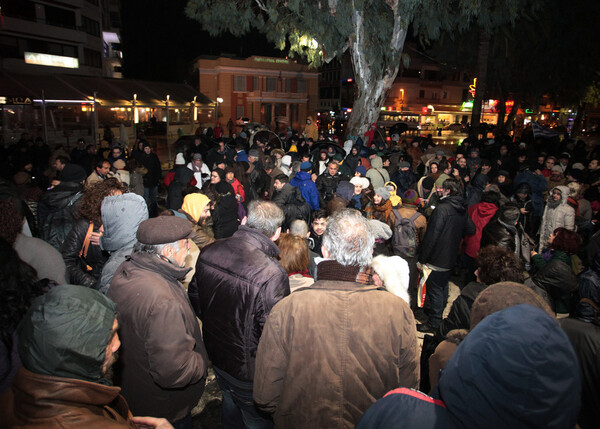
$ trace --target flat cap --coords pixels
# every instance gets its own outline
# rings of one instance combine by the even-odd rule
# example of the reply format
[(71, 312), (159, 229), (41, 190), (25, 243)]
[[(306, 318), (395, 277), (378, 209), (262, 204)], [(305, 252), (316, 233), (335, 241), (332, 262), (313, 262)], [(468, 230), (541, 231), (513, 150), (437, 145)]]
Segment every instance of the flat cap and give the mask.
[(143, 244), (154, 245), (172, 243), (182, 239), (189, 238), (192, 232), (192, 224), (186, 219), (174, 216), (161, 216), (146, 220), (139, 225), (136, 237), (139, 242)]

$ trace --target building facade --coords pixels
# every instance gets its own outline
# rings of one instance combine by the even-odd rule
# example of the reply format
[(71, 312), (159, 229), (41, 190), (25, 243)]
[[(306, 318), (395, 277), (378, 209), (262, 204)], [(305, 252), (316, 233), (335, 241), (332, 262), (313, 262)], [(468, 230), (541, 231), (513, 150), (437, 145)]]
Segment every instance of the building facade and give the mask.
[(1, 4), (0, 49), (0, 70), (16, 73), (35, 74), (76, 74), (76, 75), (120, 78), (122, 57), (120, 46), (120, 0), (63, 0), (59, 1), (11, 0), (3, 0)]
[(295, 129), (303, 128), (307, 116), (315, 116), (318, 105), (318, 72), (291, 59), (253, 56), (243, 59), (228, 57), (203, 57), (196, 59), (196, 67), (199, 73), (199, 91), (213, 100), (219, 100), (218, 111), (218, 119), (223, 127), (231, 119), (234, 123), (255, 122), (263, 124), (274, 130), (282, 130), (289, 126)]

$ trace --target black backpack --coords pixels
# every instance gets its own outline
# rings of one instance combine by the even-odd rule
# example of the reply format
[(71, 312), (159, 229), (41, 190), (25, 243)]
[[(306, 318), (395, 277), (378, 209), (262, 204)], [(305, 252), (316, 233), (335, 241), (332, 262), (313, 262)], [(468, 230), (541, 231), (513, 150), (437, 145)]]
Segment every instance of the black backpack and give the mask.
[(393, 210), (396, 218), (393, 234), (392, 243), (394, 253), (398, 255), (411, 258), (417, 256), (417, 231), (414, 222), (422, 213), (416, 212), (411, 218), (403, 218), (397, 210)]

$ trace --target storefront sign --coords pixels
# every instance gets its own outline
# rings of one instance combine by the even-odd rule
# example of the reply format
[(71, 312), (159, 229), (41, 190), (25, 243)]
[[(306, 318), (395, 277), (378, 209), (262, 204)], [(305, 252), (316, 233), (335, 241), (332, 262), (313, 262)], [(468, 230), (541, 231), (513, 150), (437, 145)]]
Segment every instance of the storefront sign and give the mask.
[(78, 58), (45, 54), (39, 53), (25, 52), (24, 54), (26, 63), (31, 64), (42, 65), (47, 66), (69, 68), (79, 68)]
[(274, 58), (262, 57), (254, 57), (254, 61), (259, 62), (263, 62), (281, 64), (289, 64), (291, 60), (285, 59)]
[(21, 105), (32, 104), (32, 99), (29, 97), (12, 97), (0, 96), (0, 104), (11, 105)]

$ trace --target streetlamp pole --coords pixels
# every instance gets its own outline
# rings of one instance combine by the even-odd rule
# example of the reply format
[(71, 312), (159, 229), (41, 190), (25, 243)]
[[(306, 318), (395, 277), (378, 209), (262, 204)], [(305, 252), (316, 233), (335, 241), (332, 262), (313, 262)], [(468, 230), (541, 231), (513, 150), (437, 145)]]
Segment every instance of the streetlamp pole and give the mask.
[(223, 98), (219, 97), (216, 98), (216, 103), (215, 120), (215, 128), (218, 122), (218, 114), (219, 104), (224, 102)]

